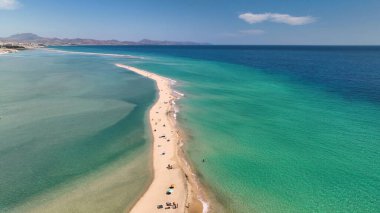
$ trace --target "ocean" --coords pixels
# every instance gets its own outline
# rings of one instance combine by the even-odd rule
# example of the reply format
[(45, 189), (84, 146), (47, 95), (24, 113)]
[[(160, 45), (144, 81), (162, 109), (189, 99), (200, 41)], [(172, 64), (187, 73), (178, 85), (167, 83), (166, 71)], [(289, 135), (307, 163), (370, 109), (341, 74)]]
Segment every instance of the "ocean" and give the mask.
[[(107, 195), (98, 206), (113, 206), (118, 203), (116, 210), (129, 207), (144, 190), (151, 177), (151, 171), (145, 166), (149, 164), (149, 129), (146, 124), (146, 111), (155, 99), (154, 82), (115, 67), (113, 63), (123, 63), (153, 72), (176, 80), (175, 89), (186, 95), (178, 101), (178, 123), (187, 134), (185, 150), (192, 165), (218, 211), (233, 212), (380, 212), (380, 47), (362, 46), (96, 46), (53, 47), (66, 52), (30, 51), (0, 57), (0, 103), (1, 107), (0, 136), (1, 170), (6, 172), (0, 174), (1, 191), (0, 196), (0, 209), (18, 209), (12, 207), (37, 206), (46, 207), (41, 198), (50, 199), (48, 207), (59, 209), (65, 204), (77, 203), (76, 199), (64, 198), (75, 195), (84, 200), (83, 208), (91, 204), (91, 193), (85, 190), (75, 191), (74, 186), (95, 185), (106, 177), (111, 180), (120, 169), (126, 166), (125, 180), (126, 187), (136, 186), (135, 191), (122, 194), (123, 190), (113, 191), (113, 181), (106, 181), (110, 186), (98, 193), (110, 195), (124, 194), (124, 203)], [(138, 178), (135, 170), (141, 173)], [(94, 55), (86, 53), (103, 53)]]

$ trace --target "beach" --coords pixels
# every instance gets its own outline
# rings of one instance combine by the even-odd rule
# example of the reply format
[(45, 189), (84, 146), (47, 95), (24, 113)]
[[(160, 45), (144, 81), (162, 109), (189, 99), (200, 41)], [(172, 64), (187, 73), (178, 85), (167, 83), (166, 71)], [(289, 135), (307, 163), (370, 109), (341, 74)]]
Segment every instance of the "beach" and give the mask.
[(0, 55), (5, 54), (19, 52), (17, 50), (11, 49), (1, 49), (0, 47)]
[(152, 132), (153, 142), (153, 169), (154, 177), (152, 182), (148, 189), (130, 211), (135, 213), (146, 212), (160, 212), (166, 209), (170, 209), (170, 212), (202, 212), (202, 205), (198, 198), (198, 187), (190, 168), (184, 158), (180, 147), (182, 143), (178, 128), (176, 126), (173, 108), (173, 103), (176, 98), (170, 85), (172, 80), (137, 68), (121, 64), (115, 65), (156, 81), (159, 96), (155, 103), (150, 110), (149, 115), (149, 119)]

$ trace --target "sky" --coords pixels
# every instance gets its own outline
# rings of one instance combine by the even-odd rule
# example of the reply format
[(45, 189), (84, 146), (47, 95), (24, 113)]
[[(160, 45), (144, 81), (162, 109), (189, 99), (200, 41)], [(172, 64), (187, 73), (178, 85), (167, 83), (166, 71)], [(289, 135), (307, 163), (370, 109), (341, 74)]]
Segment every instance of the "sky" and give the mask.
[(0, 0), (0, 37), (4, 37), (18, 33), (34, 33), (44, 37), (111, 39), (137, 41), (143, 39), (206, 42), (217, 44), (272, 44), (291, 45), (295, 44), (304, 45), (380, 45), (380, 0), (215, 0), (68, 0), (60, 1), (38, 0)]

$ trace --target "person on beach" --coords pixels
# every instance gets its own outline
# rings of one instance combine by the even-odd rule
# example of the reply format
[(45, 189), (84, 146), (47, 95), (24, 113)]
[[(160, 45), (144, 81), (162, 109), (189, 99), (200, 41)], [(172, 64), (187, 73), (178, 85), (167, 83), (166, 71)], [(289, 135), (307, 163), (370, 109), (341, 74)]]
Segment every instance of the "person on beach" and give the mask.
[(179, 208), (178, 207), (178, 203), (173, 202), (173, 209)]

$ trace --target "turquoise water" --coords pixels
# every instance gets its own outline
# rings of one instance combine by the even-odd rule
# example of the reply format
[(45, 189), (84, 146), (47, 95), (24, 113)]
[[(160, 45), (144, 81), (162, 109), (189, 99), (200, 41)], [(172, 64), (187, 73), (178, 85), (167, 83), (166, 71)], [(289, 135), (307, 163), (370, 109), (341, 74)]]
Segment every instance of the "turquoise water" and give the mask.
[[(79, 62), (89, 66), (85, 61), (91, 59), (91, 70), (99, 70), (100, 79), (114, 77), (112, 85), (123, 77), (127, 82), (130, 77), (141, 80), (132, 88), (147, 91), (154, 87), (142, 88), (150, 81), (144, 81), (128, 72), (113, 67), (113, 63), (124, 63), (178, 80), (175, 88), (186, 95), (178, 103), (180, 112), (178, 116), (179, 125), (187, 131), (186, 152), (195, 168), (201, 181), (210, 191), (211, 198), (226, 212), (379, 212), (380, 186), (380, 93), (380, 49), (373, 47), (226, 47), (222, 46), (206, 47), (87, 47), (59, 47), (59, 49), (71, 51), (126, 54), (136, 55), (144, 58), (129, 59), (124, 57), (87, 56), (76, 54), (64, 54), (64, 58), (77, 58)], [(107, 96), (115, 90), (101, 90), (96, 83), (92, 89)], [(60, 60), (61, 54), (50, 53), (50, 60)], [(134, 151), (126, 151), (129, 161), (140, 155), (133, 155)], [(62, 63), (66, 66), (74, 66), (73, 61), (69, 60)], [(76, 81), (79, 76), (69, 76), (68, 80)]]
[[(181, 80), (177, 88), (187, 95), (180, 102), (181, 111), (179, 115), (180, 121), (189, 134), (187, 151), (203, 182), (210, 187), (217, 199), (228, 212), (379, 212), (380, 184), (379, 132), (380, 122), (379, 105), (370, 102), (358, 101), (348, 101), (339, 95), (327, 92), (323, 89), (295, 83), (283, 76), (272, 76), (248, 67), (216, 62), (176, 59), (165, 59), (172, 64), (157, 62), (139, 64), (139, 67)], [(206, 159), (206, 163), (202, 163), (201, 159)]]
[[(121, 72), (105, 57), (57, 54), (43, 51), (26, 51), (21, 53), (0, 57), (0, 169), (0, 212), (12, 209), (16, 212), (22, 212), (18, 207), (27, 207), (29, 211), (35, 207), (35, 212), (42, 212), (39, 206), (47, 207), (43, 200), (55, 205), (50, 212), (77, 212), (84, 207), (88, 213), (92, 209), (97, 212), (121, 212), (130, 206), (144, 190), (151, 179), (149, 141), (150, 133), (146, 123), (146, 112), (155, 99), (155, 87), (153, 82), (131, 73)], [(79, 197), (75, 200), (67, 200), (75, 195)], [(119, 169), (123, 174), (115, 172), (115, 168)], [(80, 186), (87, 186), (79, 191)], [(65, 209), (68, 205), (72, 209)]]

